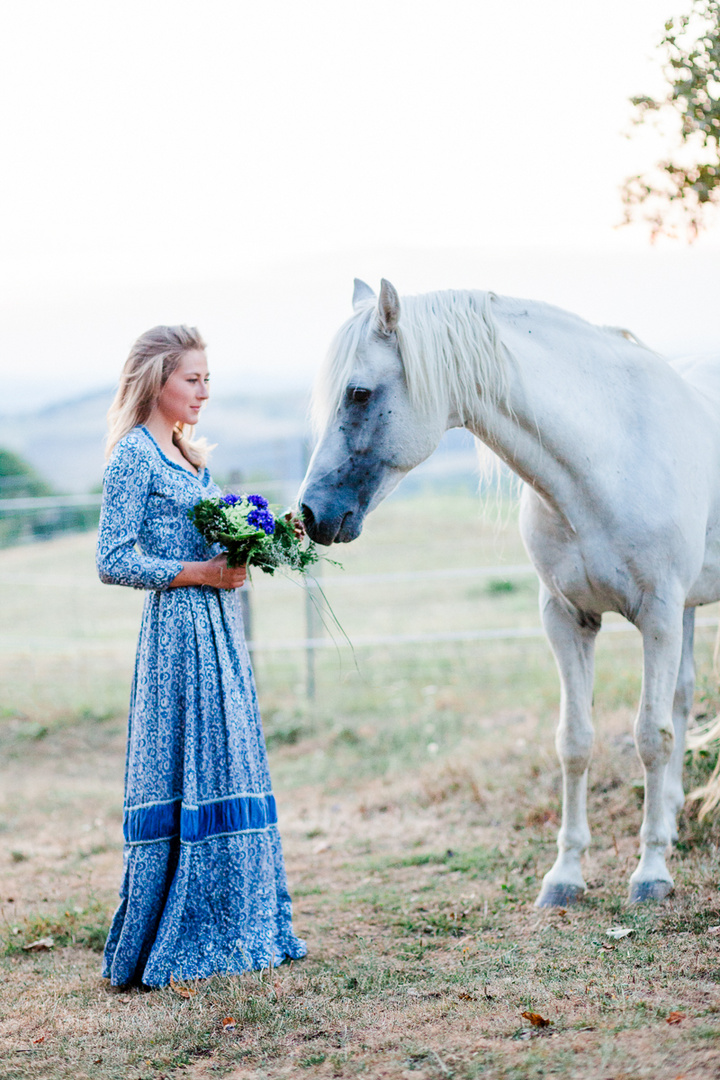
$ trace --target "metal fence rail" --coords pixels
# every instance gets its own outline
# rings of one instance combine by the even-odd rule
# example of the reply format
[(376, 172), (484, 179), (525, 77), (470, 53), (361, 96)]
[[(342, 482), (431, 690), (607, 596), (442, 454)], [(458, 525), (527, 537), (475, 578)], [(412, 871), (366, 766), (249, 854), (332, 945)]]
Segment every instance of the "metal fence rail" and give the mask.
[(100, 506), (103, 496), (99, 494), (83, 494), (10, 498), (0, 499), (0, 514), (5, 514), (30, 511), (59, 509), (69, 507), (75, 508), (80, 507), (89, 507)]
[[(378, 645), (425, 644), (455, 642), (541, 639), (545, 637), (544, 631), (540, 625), (510, 628), (389, 635), (363, 635), (354, 637), (349, 640), (320, 637), (247, 642), (250, 651), (263, 652), (367, 647)], [(74, 649), (79, 646), (94, 651), (118, 648), (135, 648), (135, 642), (128, 639), (106, 638), (68, 639), (63, 637), (34, 635), (30, 638), (18, 639), (17, 635), (0, 635), (0, 647), (20, 649), (24, 647), (37, 647)], [(612, 622), (602, 626), (600, 634), (639, 633), (633, 624)], [(720, 624), (720, 617), (701, 617), (696, 619), (696, 626), (703, 628), (717, 628)]]
[[(354, 637), (348, 641), (342, 638), (334, 640), (320, 637), (301, 639), (276, 640), (272, 642), (248, 642), (248, 648), (257, 651), (285, 651), (307, 649), (329, 649), (401, 644), (455, 642), (491, 640), (518, 640), (546, 637), (543, 628), (539, 626), (529, 626), (512, 628), (389, 635), (365, 635)], [(600, 634), (609, 634), (639, 632), (633, 624), (612, 622), (603, 625)], [(720, 619), (711, 617), (696, 618), (696, 627), (719, 627)]]
[[(494, 577), (500, 579), (525, 575), (535, 575), (535, 570), (531, 563), (505, 566), (501, 564), (489, 566), (443, 569), (436, 569), (425, 571), (405, 571), (371, 574), (349, 575), (344, 574), (321, 579), (325, 585), (331, 586), (377, 584), (400, 582), (427, 581), (481, 577)], [(36, 575), (0, 573), (0, 584), (38, 585), (43, 587), (80, 588), (96, 588), (97, 584), (94, 580), (55, 575), (47, 578), (41, 578)], [(263, 582), (263, 590), (286, 589), (296, 590), (300, 586), (297, 580), (279, 576)]]

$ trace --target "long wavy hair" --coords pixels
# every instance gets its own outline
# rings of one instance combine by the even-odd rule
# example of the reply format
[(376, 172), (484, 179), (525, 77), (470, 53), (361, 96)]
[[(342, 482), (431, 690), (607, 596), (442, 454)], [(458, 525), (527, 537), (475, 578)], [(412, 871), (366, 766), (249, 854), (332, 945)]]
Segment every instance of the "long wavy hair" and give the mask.
[[(167, 380), (177, 368), (184, 354), (193, 350), (204, 350), (206, 346), (196, 327), (179, 326), (157, 326), (142, 334), (133, 345), (122, 371), (116, 396), (108, 412), (108, 433), (106, 443), (106, 457), (110, 454), (115, 445), (133, 428), (146, 423)], [(205, 467), (210, 448), (205, 439), (191, 441), (192, 426), (177, 423), (173, 432), (173, 441), (188, 462), (198, 469)]]

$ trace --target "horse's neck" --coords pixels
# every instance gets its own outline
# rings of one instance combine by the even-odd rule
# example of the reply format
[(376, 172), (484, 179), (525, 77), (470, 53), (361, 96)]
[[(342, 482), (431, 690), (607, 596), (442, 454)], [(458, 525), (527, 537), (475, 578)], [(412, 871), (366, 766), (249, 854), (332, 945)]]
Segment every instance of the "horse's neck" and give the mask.
[(566, 514), (580, 486), (587, 483), (587, 477), (609, 466), (608, 455), (622, 455), (640, 407), (637, 396), (641, 391), (629, 372), (646, 364), (666, 368), (665, 364), (640, 347), (590, 325), (569, 314), (540, 304), (525, 304), (499, 299), (493, 308), (501, 338), (511, 355), (507, 362), (507, 396), (497, 402), (482, 402), (477, 415), (467, 426), (502, 458), (513, 470)]

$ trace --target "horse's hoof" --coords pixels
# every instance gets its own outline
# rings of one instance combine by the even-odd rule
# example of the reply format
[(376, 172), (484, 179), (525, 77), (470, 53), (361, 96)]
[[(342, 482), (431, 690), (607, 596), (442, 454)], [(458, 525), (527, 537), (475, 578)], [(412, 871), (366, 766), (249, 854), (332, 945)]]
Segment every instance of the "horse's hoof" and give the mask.
[(672, 893), (674, 889), (673, 882), (661, 879), (655, 881), (631, 883), (629, 894), (629, 901), (631, 904), (638, 903), (644, 903), (650, 901), (659, 901), (664, 899)]
[(567, 908), (577, 903), (584, 896), (585, 888), (571, 884), (554, 883), (543, 885), (540, 894), (535, 902), (535, 907), (554, 907)]

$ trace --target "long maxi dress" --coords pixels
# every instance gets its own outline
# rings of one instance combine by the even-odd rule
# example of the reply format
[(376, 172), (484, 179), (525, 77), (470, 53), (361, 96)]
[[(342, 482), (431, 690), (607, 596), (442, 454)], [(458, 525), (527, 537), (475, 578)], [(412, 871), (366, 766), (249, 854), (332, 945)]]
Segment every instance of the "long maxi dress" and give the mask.
[(171, 981), (260, 968), (305, 955), (307, 946), (293, 934), (291, 907), (255, 687), (244, 638), (238, 593), (205, 586), (168, 588), (184, 561), (202, 561), (214, 555), (188, 518), (187, 510), (201, 499), (221, 492), (206, 469), (197, 476), (166, 457), (146, 428), (136, 427), (115, 446), (106, 470), (97, 549), (97, 569), (103, 582), (146, 589), (130, 704), (124, 803), (124, 872), (120, 898), (105, 947), (103, 973), (115, 985), (165, 986)]

